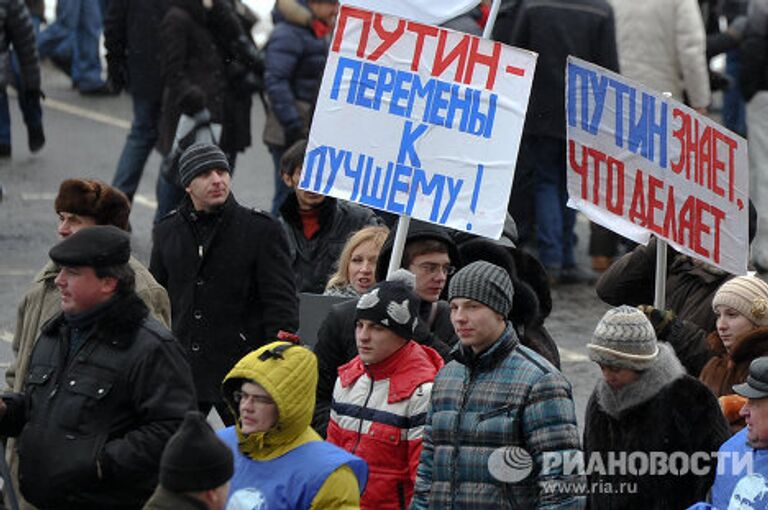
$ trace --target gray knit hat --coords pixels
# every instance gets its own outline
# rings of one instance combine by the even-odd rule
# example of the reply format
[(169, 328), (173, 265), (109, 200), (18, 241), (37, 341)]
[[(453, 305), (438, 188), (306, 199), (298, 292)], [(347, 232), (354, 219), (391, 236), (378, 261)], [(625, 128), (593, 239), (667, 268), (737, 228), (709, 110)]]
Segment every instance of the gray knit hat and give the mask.
[(598, 324), (593, 335), (592, 342), (587, 344), (591, 360), (601, 364), (622, 368), (628, 368), (641, 371), (650, 367), (657, 358), (659, 351), (655, 332), (652, 325), (644, 313), (637, 308), (623, 305), (607, 311)]
[(223, 169), (230, 173), (232, 172), (228, 161), (225, 155), (218, 146), (210, 143), (202, 142), (191, 144), (182, 154), (179, 160), (179, 165), (180, 181), (183, 187), (187, 187), (194, 178), (200, 174), (213, 169)]
[(449, 301), (455, 298), (466, 298), (482, 303), (506, 318), (512, 308), (514, 292), (513, 285), (508, 273), (500, 267), (485, 261), (476, 261), (464, 267), (454, 275), (450, 282), (448, 296)]
[(757, 326), (768, 326), (768, 284), (756, 276), (739, 276), (728, 281), (719, 287), (712, 301), (712, 308), (723, 305), (733, 308)]

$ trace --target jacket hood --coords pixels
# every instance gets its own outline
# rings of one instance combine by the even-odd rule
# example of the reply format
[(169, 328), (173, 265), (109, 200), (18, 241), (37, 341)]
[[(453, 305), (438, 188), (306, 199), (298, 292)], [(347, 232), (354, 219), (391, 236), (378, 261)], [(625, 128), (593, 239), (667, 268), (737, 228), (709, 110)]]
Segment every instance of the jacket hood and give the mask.
[[(432, 239), (440, 241), (447, 245), (449, 257), (453, 266), (457, 267), (461, 267), (461, 257), (455, 243), (446, 228), (415, 220), (411, 220), (406, 238), (406, 244), (416, 240), (427, 239)], [(381, 249), (377, 263), (376, 272), (376, 281), (385, 281), (386, 275), (392, 253), (393, 246), (397, 228), (395, 226), (390, 232)]]
[[(225, 400), (238, 418), (236, 430), (240, 447), (243, 452), (255, 460), (268, 460), (279, 456), (305, 442), (320, 438), (311, 430), (310, 425), (315, 405), (315, 399), (318, 376), (317, 357), (306, 348), (287, 342), (272, 342), (250, 353), (241, 359), (224, 378), (222, 388)], [(276, 403), (278, 410), (278, 420), (274, 427), (268, 431), (244, 435), (240, 427), (238, 406), (233, 397), (233, 393), (245, 381), (254, 381), (265, 389)]]

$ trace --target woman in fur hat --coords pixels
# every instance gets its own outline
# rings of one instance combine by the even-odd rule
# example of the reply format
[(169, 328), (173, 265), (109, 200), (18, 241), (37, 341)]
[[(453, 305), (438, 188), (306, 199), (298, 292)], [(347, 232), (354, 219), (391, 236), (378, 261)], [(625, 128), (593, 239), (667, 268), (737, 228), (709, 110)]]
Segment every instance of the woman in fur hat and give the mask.
[(708, 470), (708, 474), (702, 477), (700, 472), (634, 473), (630, 462), (624, 475), (618, 468), (611, 472), (588, 471), (590, 486), (594, 488), (589, 495), (590, 509), (681, 509), (705, 498), (715, 476), (715, 462), (710, 456), (730, 435), (716, 398), (701, 382), (686, 374), (671, 348), (666, 344), (657, 342), (653, 327), (641, 310), (625, 305), (607, 311), (597, 326), (591, 342), (587, 345), (591, 359), (600, 365), (603, 377), (597, 384), (587, 405), (584, 439), (585, 465), (593, 465), (591, 456), (599, 455), (603, 466), (611, 468), (611, 460), (624, 453), (628, 459), (633, 452), (683, 452), (690, 461), (693, 452), (704, 452), (707, 459), (699, 459), (697, 467)]

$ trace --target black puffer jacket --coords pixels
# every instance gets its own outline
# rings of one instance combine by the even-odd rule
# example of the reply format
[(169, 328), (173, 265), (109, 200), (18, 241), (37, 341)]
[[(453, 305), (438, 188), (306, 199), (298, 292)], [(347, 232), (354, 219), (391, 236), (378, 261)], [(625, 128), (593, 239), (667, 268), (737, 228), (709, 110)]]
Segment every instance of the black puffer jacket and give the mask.
[(124, 297), (119, 296), (101, 312), (93, 331), (74, 357), (66, 364), (69, 336), (67, 324), (62, 313), (45, 324), (32, 356), (26, 384), (26, 406), (11, 405), (0, 427), (0, 434), (14, 436), (20, 433), (18, 445), (20, 486), (24, 497), (37, 507), (55, 509), (140, 509), (156, 486), (160, 457), (167, 441), (181, 423), (186, 412), (196, 406), (189, 366), (179, 345), (169, 331), (148, 315), (147, 308), (135, 294)]
[(244, 150), (251, 143), (250, 122), (251, 99), (249, 95), (238, 94), (228, 81), (223, 51), (216, 43), (216, 34), (233, 34), (234, 39), (242, 35), (242, 27), (227, 0), (214, 0), (211, 11), (204, 9), (200, 0), (168, 0), (169, 7), (161, 25), (165, 87), (157, 148), (164, 156), (170, 152), (180, 114), (191, 115), (204, 108), (209, 110), (212, 122), (222, 124), (222, 131), (219, 145), (226, 154)]
[(36, 39), (29, 13), (23, 0), (0, 0), (0, 52), (0, 86), (4, 89), (10, 80), (9, 57), (9, 46), (12, 44), (18, 57), (21, 68), (21, 75), (25, 87), (30, 90), (40, 90), (41, 82)]
[(296, 277), (298, 291), (322, 294), (346, 241), (353, 233), (366, 226), (380, 224), (378, 217), (369, 209), (355, 204), (329, 197), (324, 200), (319, 209), (319, 218), (320, 228), (311, 239), (307, 239), (304, 234), (295, 193), (290, 192), (281, 208), (281, 223), (286, 233), (289, 247), (293, 271)]
[[(296, 331), (298, 324), (298, 308), (294, 277), (291, 271), (285, 234), (277, 221), (267, 214), (242, 207), (231, 194), (218, 216), (213, 218), (195, 211), (189, 197), (185, 197), (179, 210), (165, 218), (155, 228), (150, 270), (157, 281), (167, 289), (172, 305), (173, 331), (188, 351), (199, 401), (221, 402), (220, 385), (227, 372), (245, 354), (275, 339), (279, 330)], [(212, 228), (206, 241), (199, 241), (197, 231)]]

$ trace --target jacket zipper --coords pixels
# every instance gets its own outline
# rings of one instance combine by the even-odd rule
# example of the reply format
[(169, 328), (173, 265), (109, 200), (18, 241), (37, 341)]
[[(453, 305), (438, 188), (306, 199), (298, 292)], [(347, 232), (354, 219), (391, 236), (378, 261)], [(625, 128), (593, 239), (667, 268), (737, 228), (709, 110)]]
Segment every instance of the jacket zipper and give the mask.
[[(370, 386), (365, 401), (363, 405), (363, 409), (366, 409), (373, 391), (374, 381), (366, 365), (365, 370), (370, 380)], [(350, 453), (355, 453), (361, 441), (363, 422), (363, 418), (359, 417), (359, 423), (356, 441)]]
[(465, 414), (465, 408), (468, 396), (475, 382), (475, 368), (469, 368), (468, 383), (465, 377), (465, 383), (462, 388), (461, 400), (461, 404), (454, 428), (454, 440), (451, 466), (452, 464), (451, 489), (453, 496), (451, 499), (451, 508), (453, 502), (457, 497), (457, 488), (458, 468), (457, 463), (460, 444), (460, 440), (459, 435), (461, 427), (460, 427), (462, 418)]

